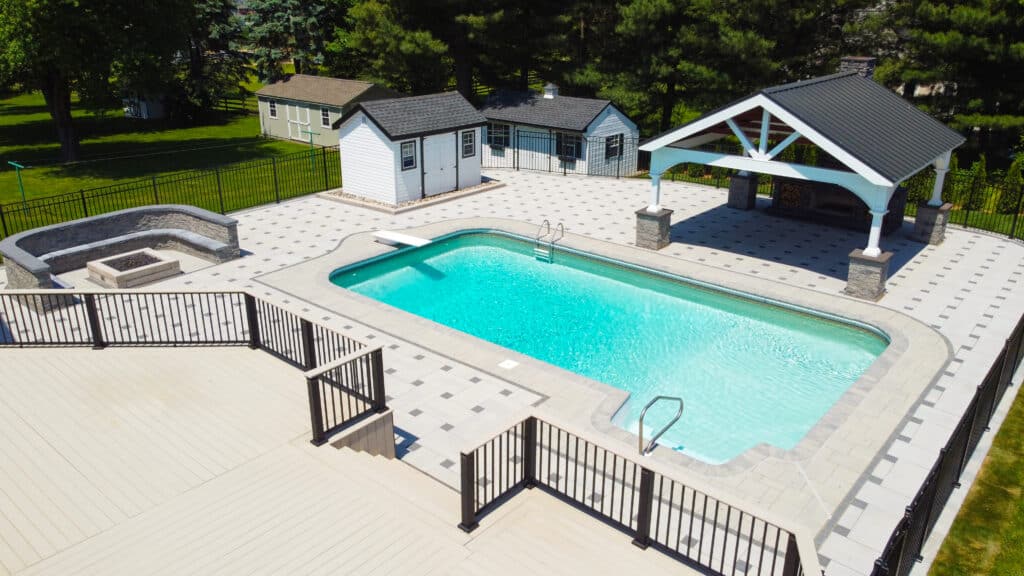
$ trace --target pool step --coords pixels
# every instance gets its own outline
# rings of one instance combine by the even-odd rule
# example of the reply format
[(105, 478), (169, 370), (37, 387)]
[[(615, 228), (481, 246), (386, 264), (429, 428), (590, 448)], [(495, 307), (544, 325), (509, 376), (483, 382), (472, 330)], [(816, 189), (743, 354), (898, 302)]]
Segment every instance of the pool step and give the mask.
[(534, 248), (534, 255), (537, 259), (542, 260), (548, 262), (552, 262), (552, 250), (548, 247), (543, 247), (539, 246)]

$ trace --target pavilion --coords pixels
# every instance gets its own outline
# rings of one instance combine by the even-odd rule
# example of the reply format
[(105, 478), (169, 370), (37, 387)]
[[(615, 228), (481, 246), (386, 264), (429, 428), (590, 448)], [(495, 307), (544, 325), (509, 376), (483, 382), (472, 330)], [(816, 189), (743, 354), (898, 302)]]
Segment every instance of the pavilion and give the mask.
[[(917, 212), (914, 238), (927, 243), (941, 243), (951, 206), (942, 203), (942, 190), (952, 151), (966, 139), (921, 111), (895, 93), (856, 72), (845, 72), (764, 89), (709, 113), (689, 123), (647, 140), (639, 149), (651, 152), (651, 193), (649, 206), (637, 212), (637, 245), (658, 250), (668, 244), (671, 211), (661, 207), (660, 178), (667, 169), (684, 162), (738, 170), (730, 186), (730, 207), (753, 208), (757, 173), (842, 186), (866, 204), (872, 218), (866, 246), (852, 252), (846, 293), (862, 298), (877, 299), (884, 293), (891, 253), (883, 252), (880, 245), (883, 218), (900, 183), (930, 165), (937, 175), (932, 197)], [(780, 160), (782, 152), (796, 143), (812, 144), (829, 157), (828, 166), (811, 166)], [(738, 140), (740, 149), (730, 153), (712, 149), (713, 143), (731, 136)]]

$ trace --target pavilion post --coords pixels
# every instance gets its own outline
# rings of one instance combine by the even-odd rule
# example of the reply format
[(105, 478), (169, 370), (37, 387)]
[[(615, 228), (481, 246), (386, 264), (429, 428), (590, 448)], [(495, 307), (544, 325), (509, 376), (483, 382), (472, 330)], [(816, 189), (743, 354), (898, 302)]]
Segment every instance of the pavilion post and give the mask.
[(862, 251), (865, 256), (876, 257), (881, 255), (881, 250), (879, 245), (880, 241), (882, 226), (884, 217), (888, 211), (886, 210), (880, 211), (870, 210), (872, 217), (869, 235), (868, 243), (867, 247)]
[(936, 175), (935, 181), (931, 198), (928, 203), (929, 206), (935, 207), (939, 207), (943, 205), (942, 195), (945, 177), (949, 170), (949, 164), (951, 160), (951, 156), (952, 152), (950, 151), (937, 158), (934, 163), (934, 168)]
[(660, 203), (660, 183), (661, 173), (650, 172), (651, 183), (650, 190), (650, 202), (647, 208), (648, 212), (656, 213), (661, 210)]
[(871, 210), (872, 219), (867, 248), (855, 250), (849, 254), (850, 261), (846, 288), (844, 292), (850, 296), (875, 301), (879, 299), (884, 295), (889, 272), (889, 265), (893, 254), (889, 252), (882, 252), (879, 245), (881, 235), (883, 220), (887, 210)]

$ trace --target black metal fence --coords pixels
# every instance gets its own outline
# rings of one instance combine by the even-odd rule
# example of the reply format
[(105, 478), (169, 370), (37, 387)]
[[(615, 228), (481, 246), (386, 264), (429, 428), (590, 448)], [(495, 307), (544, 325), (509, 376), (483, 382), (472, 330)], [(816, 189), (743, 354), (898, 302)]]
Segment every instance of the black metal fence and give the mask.
[(472, 451), (461, 455), (461, 528), (468, 532), (476, 528), (478, 519), (524, 488), (538, 487), (632, 535), (634, 544), (644, 548), (651, 546), (680, 560), (716, 574), (762, 576), (797, 576), (804, 572), (795, 536), (787, 530), (643, 466), (634, 461), (536, 417), (528, 417)]
[(940, 450), (937, 460), (890, 537), (881, 557), (876, 560), (872, 574), (876, 576), (907, 576), (920, 558), (921, 552), (953, 490), (960, 486), (959, 481), (965, 466), (986, 430), (997, 406), (1011, 383), (1011, 378), (1024, 357), (1024, 317), (1022, 317), (982, 382), (944, 448)]
[(46, 291), (0, 293), (0, 347), (91, 346), (95, 348), (141, 346), (245, 346), (261, 349), (294, 366), (307, 371), (307, 381), (316, 380), (318, 389), (308, 389), (314, 443), (322, 443), (328, 435), (369, 414), (387, 410), (381, 347), (368, 348), (364, 344), (244, 292), (141, 292), (99, 293)]
[(501, 168), (540, 171), (567, 174), (577, 174), (614, 177), (628, 177), (637, 173), (639, 138), (598, 137), (569, 139), (555, 134), (513, 131), (506, 137), (507, 145), (499, 145), (493, 140), (483, 142), (481, 168)]
[(24, 202), (0, 204), (0, 233), (5, 236), (37, 227), (123, 209), (155, 204), (187, 204), (222, 213), (283, 200), (339, 187), (341, 183), (340, 164), (337, 147), (324, 147), (276, 157), (154, 177), (70, 193), (29, 199)]

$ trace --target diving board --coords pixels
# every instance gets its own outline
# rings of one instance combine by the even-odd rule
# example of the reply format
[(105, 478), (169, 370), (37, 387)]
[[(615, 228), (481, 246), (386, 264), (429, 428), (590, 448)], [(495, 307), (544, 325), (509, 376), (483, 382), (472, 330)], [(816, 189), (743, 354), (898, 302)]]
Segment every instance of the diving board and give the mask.
[(382, 230), (374, 233), (375, 240), (380, 243), (392, 246), (407, 246), (420, 247), (431, 243), (431, 240), (398, 232)]

